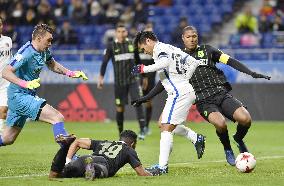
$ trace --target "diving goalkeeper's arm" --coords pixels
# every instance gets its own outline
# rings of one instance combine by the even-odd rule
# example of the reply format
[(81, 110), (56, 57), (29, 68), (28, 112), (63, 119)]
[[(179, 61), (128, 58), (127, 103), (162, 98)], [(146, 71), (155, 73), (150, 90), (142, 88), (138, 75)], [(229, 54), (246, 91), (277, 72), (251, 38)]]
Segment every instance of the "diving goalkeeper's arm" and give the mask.
[(137, 100), (132, 101), (131, 104), (136, 107), (140, 106), (142, 103), (146, 102), (154, 97), (160, 93), (164, 90), (164, 88), (160, 80), (152, 90), (151, 88), (151, 91), (146, 95), (137, 99)]

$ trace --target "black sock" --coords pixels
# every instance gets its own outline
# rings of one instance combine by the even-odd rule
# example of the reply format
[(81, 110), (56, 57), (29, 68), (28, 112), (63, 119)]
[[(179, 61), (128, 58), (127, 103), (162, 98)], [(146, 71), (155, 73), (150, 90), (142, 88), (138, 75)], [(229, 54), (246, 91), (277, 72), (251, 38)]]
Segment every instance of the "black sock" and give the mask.
[(136, 107), (136, 114), (138, 119), (140, 130), (143, 131), (146, 125), (146, 123), (144, 111), (142, 106), (138, 106), (140, 107)]
[(63, 169), (66, 161), (66, 157), (69, 149), (69, 146), (62, 146), (58, 151), (53, 160), (52, 163), (51, 167), (51, 171), (58, 172), (56, 173), (61, 173), (61, 172)]
[(229, 137), (228, 132), (228, 130), (224, 131), (226, 132), (219, 133), (217, 130), (216, 133), (224, 147), (225, 150), (230, 150), (231, 148)]
[(116, 120), (119, 132), (119, 134), (123, 131), (123, 127), (124, 117), (124, 112), (116, 112)]
[(152, 106), (148, 107), (146, 107), (146, 126), (149, 127), (149, 125), (152, 115)]
[(241, 141), (245, 136), (247, 134), (248, 130), (250, 127), (239, 124), (237, 126), (237, 130), (235, 136), (234, 134), (234, 139), (237, 141)]

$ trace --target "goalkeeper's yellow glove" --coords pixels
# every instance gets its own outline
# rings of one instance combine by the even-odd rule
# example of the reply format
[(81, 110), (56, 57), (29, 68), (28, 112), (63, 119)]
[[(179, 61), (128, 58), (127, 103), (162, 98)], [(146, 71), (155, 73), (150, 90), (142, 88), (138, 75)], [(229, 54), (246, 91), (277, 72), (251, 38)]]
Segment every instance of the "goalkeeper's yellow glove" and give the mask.
[(19, 85), (24, 88), (31, 89), (31, 90), (34, 89), (38, 88), (40, 85), (40, 78), (36, 78), (38, 79), (35, 79), (31, 81), (27, 81), (21, 80), (20, 84)]
[(88, 81), (88, 78), (85, 74), (84, 72), (80, 71), (67, 71), (66, 75), (73, 78), (81, 78), (86, 81), (87, 79)]

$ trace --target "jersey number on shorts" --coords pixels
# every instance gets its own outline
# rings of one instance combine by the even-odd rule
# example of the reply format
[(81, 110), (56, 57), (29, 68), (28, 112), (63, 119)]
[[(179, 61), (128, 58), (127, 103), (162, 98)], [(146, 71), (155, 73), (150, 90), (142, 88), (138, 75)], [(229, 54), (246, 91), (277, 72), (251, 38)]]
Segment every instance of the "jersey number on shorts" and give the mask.
[(111, 142), (107, 142), (100, 144), (102, 145), (102, 149), (99, 152), (99, 154), (103, 154), (110, 158), (115, 158), (122, 148), (122, 145), (118, 144), (110, 143)]

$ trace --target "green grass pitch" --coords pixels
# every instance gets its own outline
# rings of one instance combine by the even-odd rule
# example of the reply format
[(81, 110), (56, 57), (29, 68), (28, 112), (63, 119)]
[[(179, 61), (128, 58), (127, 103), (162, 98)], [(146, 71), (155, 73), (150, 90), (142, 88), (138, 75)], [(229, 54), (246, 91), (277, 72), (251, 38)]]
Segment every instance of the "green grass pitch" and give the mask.
[[(127, 185), (131, 186), (142, 185), (189, 185), (191, 186), (196, 185), (200, 186), (207, 185), (247, 185), (251, 186), (256, 185), (284, 185), (284, 122), (255, 122), (249, 132), (245, 139), (248, 147), (257, 160), (257, 164), (255, 170), (251, 173), (239, 173), (235, 167), (231, 167), (226, 163), (222, 147), (215, 133), (214, 127), (207, 123), (189, 123), (189, 126), (194, 130), (207, 136), (206, 148), (205, 153), (202, 159), (198, 160), (194, 147), (188, 140), (179, 136), (174, 136), (174, 146), (173, 151), (170, 157), (169, 168), (169, 174), (158, 177), (138, 177), (129, 165), (121, 169), (115, 177), (104, 179), (98, 179), (92, 182), (82, 179), (58, 179), (50, 182), (47, 177), (53, 157), (59, 147), (53, 140), (52, 128), (50, 125), (38, 122), (33, 122), (26, 125), (16, 141), (13, 145), (5, 147), (0, 147), (0, 186), (15, 185), (66, 185), (71, 186), (80, 185)], [(104, 139), (115, 140), (118, 136), (115, 122), (105, 123), (74, 123), (65, 123), (66, 128), (70, 133), (74, 133), (79, 137), (89, 137), (95, 139)], [(158, 162), (159, 150), (159, 142), (160, 134), (155, 122), (151, 122), (152, 135), (148, 136), (145, 141), (139, 141), (137, 147), (137, 152), (144, 166), (148, 166)], [(125, 123), (125, 128), (132, 129), (137, 131), (137, 124), (133, 121), (129, 121)], [(234, 134), (236, 125), (229, 122), (229, 128), (230, 138)], [(231, 138), (233, 148), (236, 156), (238, 153), (236, 146)], [(80, 150), (78, 154), (85, 154), (89, 152)]]

